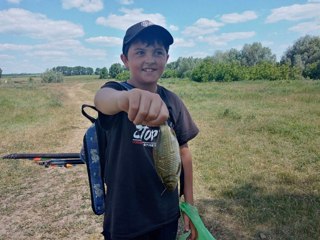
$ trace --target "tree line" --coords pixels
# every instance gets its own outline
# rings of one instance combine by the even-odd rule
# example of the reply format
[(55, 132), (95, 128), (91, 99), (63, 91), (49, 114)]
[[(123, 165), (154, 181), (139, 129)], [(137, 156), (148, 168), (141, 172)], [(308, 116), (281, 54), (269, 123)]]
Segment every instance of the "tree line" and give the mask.
[[(182, 57), (173, 62), (168, 63), (164, 72), (161, 78), (189, 78), (196, 82), (219, 81), (259, 80), (298, 79), (304, 78), (315, 79), (320, 79), (320, 37), (307, 35), (300, 38), (291, 46), (285, 51), (279, 62), (277, 62), (275, 54), (273, 54), (270, 48), (264, 46), (259, 42), (244, 45), (241, 50), (233, 49), (225, 51), (216, 51), (213, 55), (204, 58)], [(51, 82), (54, 73), (58, 73), (64, 76), (81, 75), (97, 75), (102, 79), (111, 79), (126, 80), (130, 77), (129, 72), (121, 63), (113, 63), (110, 68), (104, 67), (94, 69), (90, 67), (74, 66), (76, 67), (58, 66), (46, 71), (42, 76), (47, 77), (44, 82)], [(61, 82), (61, 76), (59, 75), (56, 80)], [(0, 78), (3, 73), (0, 67)]]
[[(270, 48), (262, 46), (259, 42), (244, 45), (241, 50), (233, 49), (225, 51), (217, 51), (211, 56), (205, 58), (181, 57), (174, 62), (168, 63), (164, 72), (161, 78), (189, 78), (196, 82), (219, 81), (259, 80), (275, 80), (282, 79), (282, 80), (307, 78), (312, 79), (320, 79), (320, 37), (307, 35), (300, 38), (290, 47), (285, 51), (279, 62), (277, 62), (275, 54), (273, 54)], [(126, 80), (130, 77), (129, 72), (121, 63), (114, 63), (109, 68), (97, 68), (94, 73), (104, 79), (110, 78), (111, 79)]]
[(300, 79), (304, 78), (315, 79), (320, 79), (320, 37), (313, 37), (308, 35), (297, 40), (292, 46), (287, 49), (279, 62), (276, 61), (276, 57), (268, 47), (263, 47), (261, 43), (257, 42), (250, 44), (245, 44), (241, 50), (233, 49), (224, 52), (220, 51), (215, 52), (214, 56), (209, 56), (203, 59), (195, 58), (191, 57), (187, 58), (180, 58), (176, 61), (168, 64), (162, 78), (176, 77), (181, 78), (186, 77), (198, 82), (219, 81), (259, 80)]
[(118, 74), (125, 72), (125, 67), (119, 63), (115, 63), (114, 65), (113, 63), (109, 69), (107, 67), (99, 68), (94, 69), (90, 67), (75, 66), (75, 67), (62, 66), (58, 66), (51, 69), (47, 70), (47, 72), (51, 71), (55, 72), (60, 73), (65, 76), (86, 75), (98, 75), (103, 79), (112, 78), (116, 78)]

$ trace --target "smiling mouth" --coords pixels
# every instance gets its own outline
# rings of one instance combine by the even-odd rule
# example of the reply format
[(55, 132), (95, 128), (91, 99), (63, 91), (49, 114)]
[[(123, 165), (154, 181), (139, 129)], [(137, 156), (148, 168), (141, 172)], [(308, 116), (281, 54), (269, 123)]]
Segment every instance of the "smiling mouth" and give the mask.
[(150, 68), (144, 68), (146, 69), (141, 69), (145, 72), (152, 72), (156, 71), (156, 69)]

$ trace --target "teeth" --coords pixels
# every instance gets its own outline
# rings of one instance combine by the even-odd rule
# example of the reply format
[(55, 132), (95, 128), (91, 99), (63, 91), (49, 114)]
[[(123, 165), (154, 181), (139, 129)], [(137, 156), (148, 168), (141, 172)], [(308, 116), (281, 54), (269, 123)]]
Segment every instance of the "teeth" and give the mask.
[(151, 69), (144, 69), (144, 71), (149, 72), (153, 72), (155, 70)]

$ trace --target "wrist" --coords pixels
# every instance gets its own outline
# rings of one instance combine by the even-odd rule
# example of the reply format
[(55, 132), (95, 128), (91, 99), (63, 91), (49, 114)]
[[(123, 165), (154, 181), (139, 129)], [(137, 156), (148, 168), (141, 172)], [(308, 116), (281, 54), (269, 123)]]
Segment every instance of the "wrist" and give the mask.
[(128, 112), (129, 104), (128, 92), (126, 91), (119, 91), (117, 98), (117, 105), (119, 110), (121, 111)]

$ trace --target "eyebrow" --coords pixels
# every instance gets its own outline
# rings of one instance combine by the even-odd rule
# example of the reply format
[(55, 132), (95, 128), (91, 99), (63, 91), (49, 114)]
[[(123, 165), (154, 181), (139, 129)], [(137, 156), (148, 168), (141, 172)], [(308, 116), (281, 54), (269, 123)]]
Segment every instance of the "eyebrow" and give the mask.
[[(148, 46), (144, 47), (137, 47), (132, 49), (136, 51), (139, 50), (144, 50), (148, 48)], [(165, 48), (161, 47), (155, 47), (154, 50), (158, 50), (165, 51)]]

